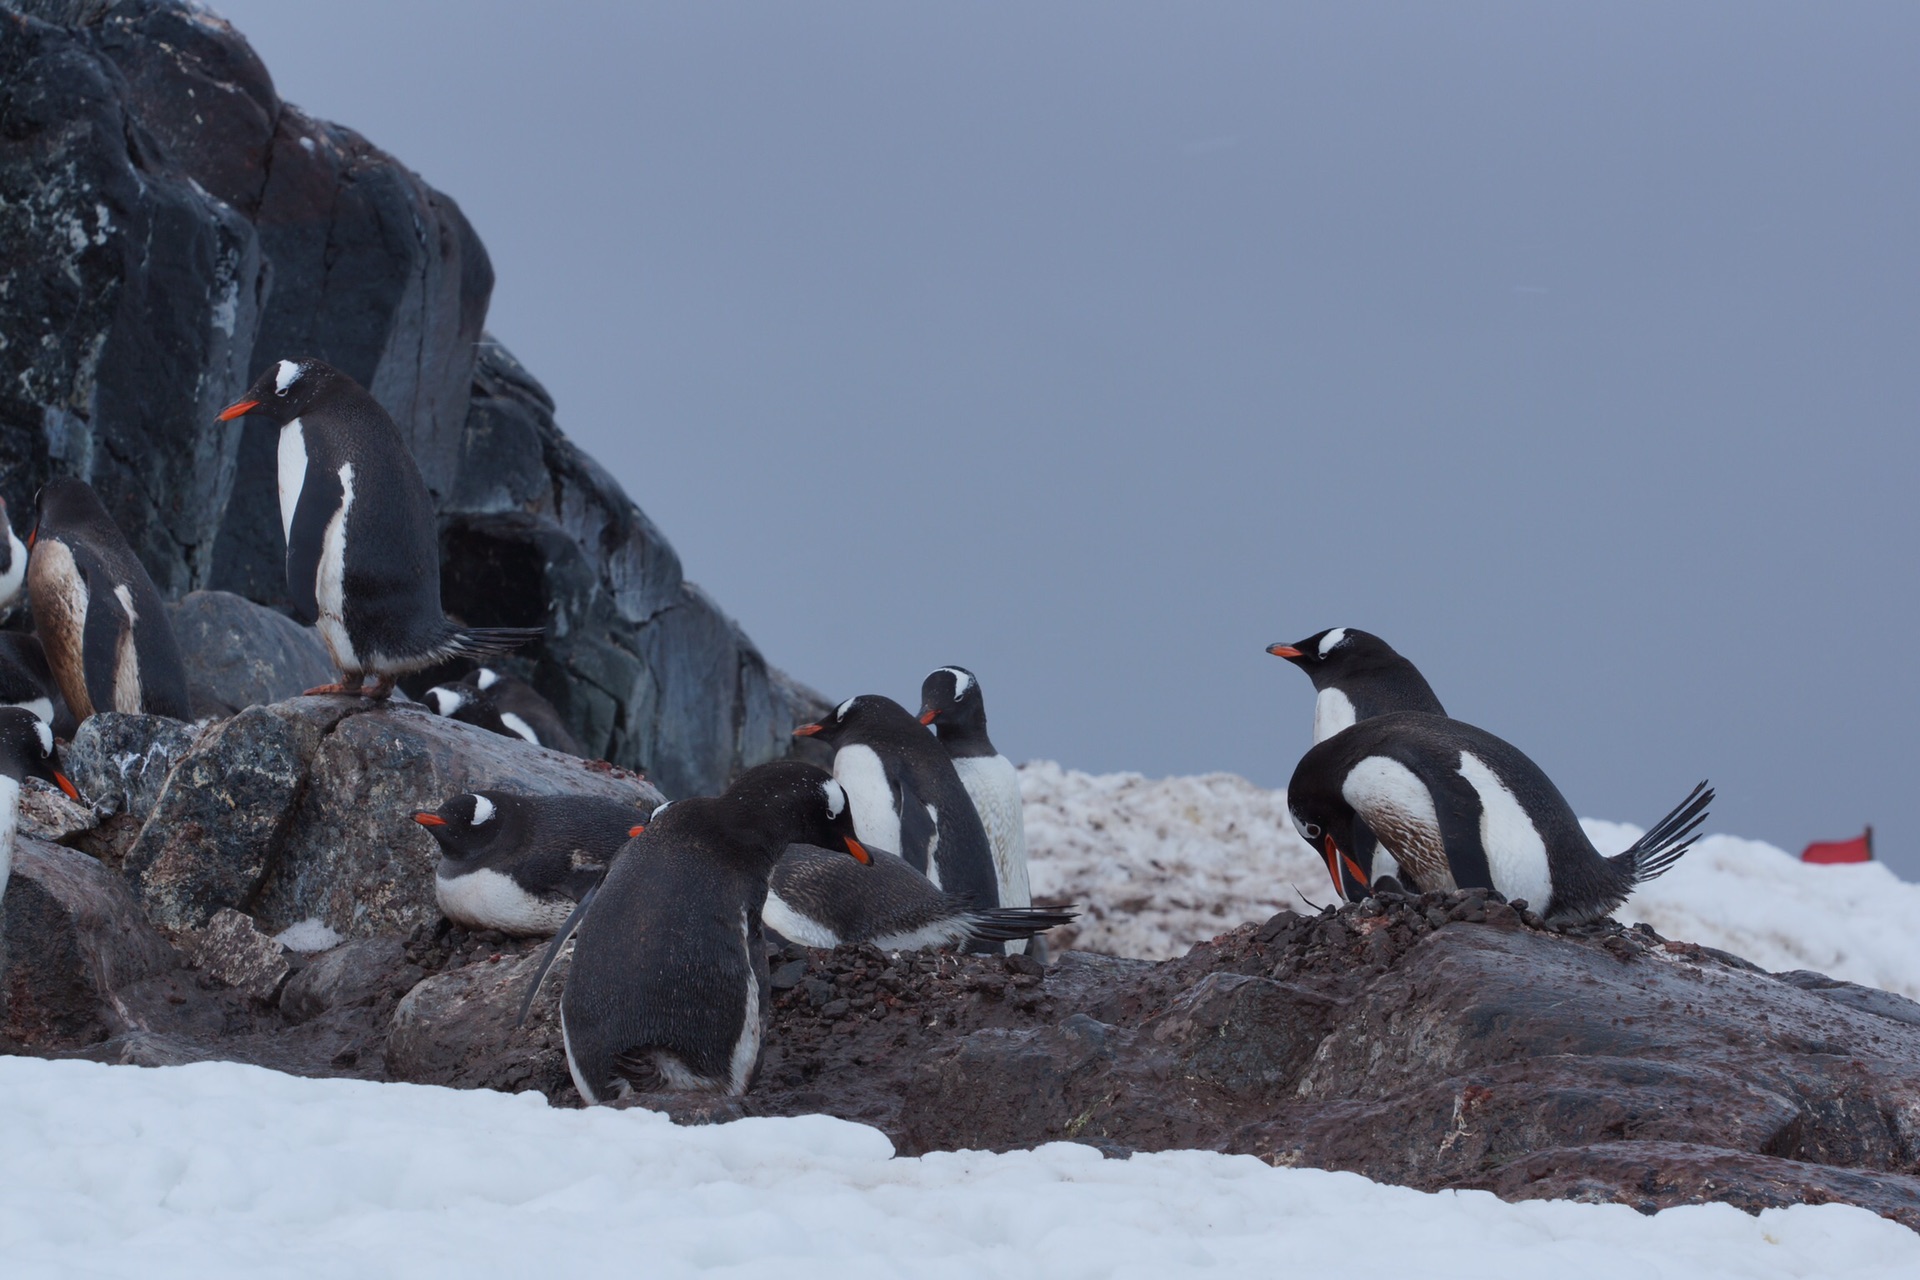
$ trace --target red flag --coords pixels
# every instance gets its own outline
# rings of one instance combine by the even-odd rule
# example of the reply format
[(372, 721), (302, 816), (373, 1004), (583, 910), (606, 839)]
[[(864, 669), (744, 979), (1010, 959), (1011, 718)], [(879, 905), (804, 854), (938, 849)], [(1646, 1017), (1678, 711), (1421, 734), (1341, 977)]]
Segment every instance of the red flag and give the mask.
[(1872, 829), (1869, 824), (1862, 835), (1851, 840), (1828, 842), (1813, 842), (1806, 847), (1801, 856), (1803, 862), (1814, 864), (1838, 864), (1867, 862), (1872, 860)]

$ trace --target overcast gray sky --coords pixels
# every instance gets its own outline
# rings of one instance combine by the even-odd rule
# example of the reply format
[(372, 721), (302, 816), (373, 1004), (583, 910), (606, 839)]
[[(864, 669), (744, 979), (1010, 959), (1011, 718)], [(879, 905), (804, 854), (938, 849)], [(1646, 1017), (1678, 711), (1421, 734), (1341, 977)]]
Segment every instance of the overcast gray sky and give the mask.
[(1920, 332), (1920, 5), (1722, 4), (575, 4), (219, 1), (265, 57), (285, 98), (367, 134), (459, 200), (490, 248), (498, 276), (491, 327), (552, 390), (565, 428), (608, 465), (773, 661), (835, 697), (876, 690), (909, 701), (929, 667), (959, 661), (980, 673), (1001, 749), (1092, 770), (1234, 771), (1278, 787), (1310, 739), (1310, 685), (1262, 646), (1342, 623), (1379, 632), (1421, 666), (1450, 710), (1531, 753), (1584, 815), (1648, 824), (1704, 776), (1721, 789), (1712, 828), (1798, 846), (1875, 823), (1887, 862), (1920, 877), (1915, 572)]

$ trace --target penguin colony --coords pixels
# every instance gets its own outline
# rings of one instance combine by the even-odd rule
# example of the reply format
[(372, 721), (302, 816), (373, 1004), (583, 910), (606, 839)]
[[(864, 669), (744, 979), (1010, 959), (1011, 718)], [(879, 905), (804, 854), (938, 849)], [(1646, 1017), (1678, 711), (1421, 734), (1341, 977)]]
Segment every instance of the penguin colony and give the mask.
[[(570, 1074), (588, 1104), (656, 1087), (740, 1094), (752, 1084), (767, 1023), (769, 943), (1025, 951), (1075, 912), (1032, 905), (1018, 774), (989, 738), (981, 681), (967, 667), (941, 666), (925, 677), (918, 714), (880, 694), (860, 694), (793, 732), (832, 750), (832, 772), (791, 759), (749, 768), (719, 796), (678, 799), (646, 815), (613, 800), (476, 790), (410, 816), (439, 846), (435, 897), (450, 922), (552, 940), (521, 1014), (562, 945), (577, 933), (573, 965), (561, 998), (561, 1032)], [(1696, 837), (1713, 794), (1704, 782), (1622, 855), (1601, 857), (1552, 782), (1519, 750), (1484, 730), (1451, 718), (1414, 665), (1368, 632), (1340, 627), (1267, 650), (1302, 668), (1316, 689), (1312, 739), (1287, 788), (1291, 817), (1344, 898), (1482, 887), (1530, 904), (1554, 925), (1603, 916), (1684, 854)], [(538, 629), (461, 627), (441, 611), (435, 510), (398, 426), (363, 387), (318, 359), (275, 362), (220, 419), (260, 416), (278, 427), (277, 488), (293, 612), (316, 628), (342, 679), (308, 693), (389, 699), (400, 677), (458, 658), (476, 663), (468, 676), (425, 691), (433, 712), (565, 754), (588, 755), (555, 707), (525, 682), (484, 663), (538, 636)], [(22, 783), (36, 777), (80, 798), (60, 769), (56, 738), (105, 709), (190, 718), (186, 672), (159, 593), (99, 499), (83, 481), (62, 477), (41, 489), (33, 532), (23, 546), (0, 505), (0, 608), (27, 592), (35, 632), (0, 632), (0, 886), (5, 891)]]

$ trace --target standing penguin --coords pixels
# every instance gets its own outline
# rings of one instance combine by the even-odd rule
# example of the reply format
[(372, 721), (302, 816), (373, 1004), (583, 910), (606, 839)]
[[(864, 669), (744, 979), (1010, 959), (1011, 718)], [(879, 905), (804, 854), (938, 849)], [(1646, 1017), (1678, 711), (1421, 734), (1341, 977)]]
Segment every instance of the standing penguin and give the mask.
[(482, 666), (460, 681), (434, 686), (422, 698), (438, 714), (480, 727), (503, 736), (515, 737), (567, 754), (584, 757), (588, 752), (568, 730), (555, 707), (526, 682)]
[(437, 903), (448, 920), (471, 929), (492, 928), (516, 935), (545, 935), (555, 932), (604, 875), (609, 862), (646, 816), (632, 806), (613, 799), (567, 795), (523, 796), (496, 789), (453, 796), (435, 811), (414, 812), (413, 820), (426, 829), (442, 850), (435, 881)]
[(1435, 714), (1398, 712), (1367, 719), (1315, 746), (1301, 759), (1287, 788), (1289, 809), (1299, 834), (1325, 859), (1337, 890), (1351, 902), (1368, 895), (1372, 874), (1366, 853), (1352, 839), (1357, 822), (1364, 825), (1394, 857), (1416, 891), (1487, 888), (1528, 904), (1554, 925), (1574, 924), (1604, 916), (1623, 903), (1635, 887), (1662, 874), (1692, 846), (1714, 792), (1704, 782), (1627, 850), (1610, 858), (1598, 854), (1558, 789), (1530, 759), (1506, 742), (1476, 727)]
[(818, 722), (797, 727), (795, 736), (816, 736), (834, 749), (833, 774), (848, 792), (858, 833), (864, 842), (897, 853), (940, 888), (960, 896), (979, 909), (1000, 906), (992, 849), (978, 812), (945, 749), (901, 705), (879, 694), (850, 698)]
[(51, 730), (45, 722), (29, 712), (16, 708), (0, 708), (0, 897), (3, 897), (10, 874), (21, 787), (27, 777), (37, 777), (56, 785), (71, 799), (80, 799), (77, 790), (61, 771)]
[(826, 772), (798, 761), (775, 761), (745, 772), (722, 796), (681, 800), (656, 811), (645, 829), (616, 858), (582, 923), (561, 1003), (562, 1040), (573, 1081), (589, 1106), (660, 1076), (668, 1088), (742, 1094), (757, 1067), (765, 1025), (768, 976), (761, 918), (771, 869), (789, 843), (843, 846), (859, 862), (869, 858), (855, 837), (847, 794)]
[(1427, 682), (1415, 666), (1378, 637), (1355, 628), (1342, 627), (1325, 630), (1295, 644), (1274, 643), (1265, 651), (1288, 660), (1308, 674), (1315, 689), (1314, 740), (1317, 744), (1361, 720), (1394, 711), (1415, 711), (1444, 716), (1445, 710)]
[(316, 626), (344, 680), (307, 692), (356, 694), (382, 700), (390, 695), (397, 677), (452, 657), (478, 657), (505, 652), (542, 633), (536, 628), (456, 628), (441, 611), (437, 526), (430, 496), (396, 424), (372, 396), (345, 374), (318, 360), (282, 360), (264, 372), (244, 397), (219, 414), (223, 422), (256, 412), (279, 424), (278, 491), (286, 544), (287, 585), (297, 617)]
[(75, 478), (50, 480), (39, 492), (37, 523), (29, 542), (28, 586), (35, 627), (56, 682), (77, 721), (98, 711), (141, 712), (190, 720), (188, 685), (182, 657), (163, 603), (151, 579), (89, 485)]
[[(988, 736), (982, 689), (972, 672), (956, 665), (933, 670), (923, 682), (919, 722), (933, 727), (940, 745), (945, 749), (980, 818), (990, 844), (994, 864), (999, 904), (1003, 907), (1025, 907), (1031, 904), (1023, 803), (1018, 773), (1011, 761), (997, 751)], [(1008, 952), (1026, 951), (1026, 941), (1008, 943)]]

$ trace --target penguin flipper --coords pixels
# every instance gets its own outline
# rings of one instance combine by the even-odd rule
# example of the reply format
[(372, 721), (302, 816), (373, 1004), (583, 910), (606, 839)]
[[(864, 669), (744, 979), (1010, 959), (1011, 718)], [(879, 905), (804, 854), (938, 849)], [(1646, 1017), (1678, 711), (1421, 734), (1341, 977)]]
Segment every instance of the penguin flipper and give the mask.
[(343, 500), (344, 491), (339, 475), (309, 461), (288, 535), (285, 566), (287, 585), (294, 614), (302, 622), (312, 626), (319, 618), (318, 579), (327, 529)]
[(938, 875), (933, 861), (938, 839), (938, 827), (932, 813), (913, 787), (910, 780), (902, 777), (897, 784), (899, 813), (901, 826), (901, 857), (931, 879)]
[(115, 693), (123, 646), (132, 642), (130, 621), (114, 596), (105, 574), (91, 572), (96, 566), (90, 555), (75, 556), (77, 569), (86, 584), (88, 605), (82, 629), (82, 669), (88, 697), (95, 711), (121, 711)]
[(576, 907), (556, 933), (544, 955), (524, 997), (515, 1023), (516, 1027), (523, 1026), (536, 996), (548, 972), (561, 949), (578, 927), (598, 891), (597, 884), (582, 895)]

